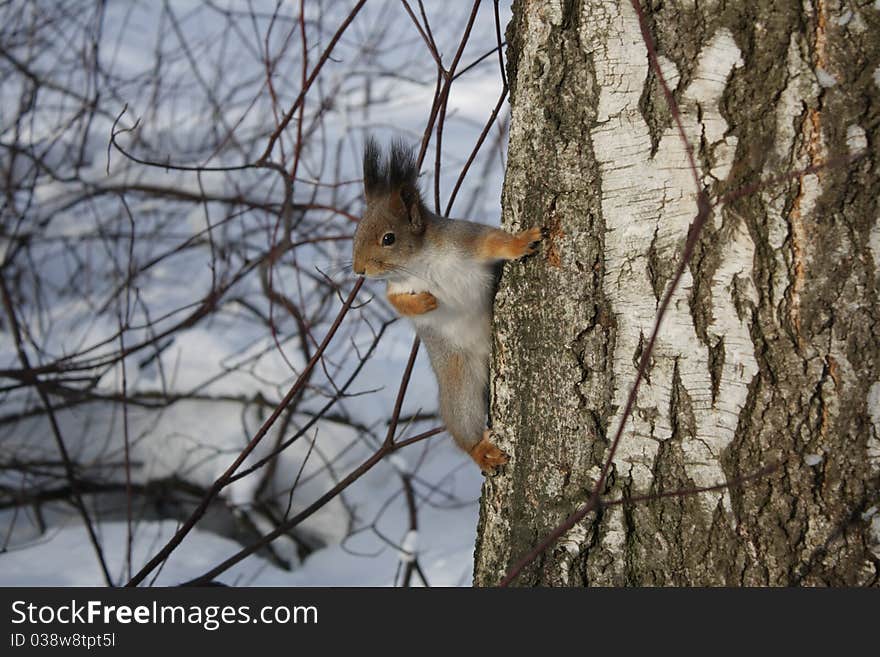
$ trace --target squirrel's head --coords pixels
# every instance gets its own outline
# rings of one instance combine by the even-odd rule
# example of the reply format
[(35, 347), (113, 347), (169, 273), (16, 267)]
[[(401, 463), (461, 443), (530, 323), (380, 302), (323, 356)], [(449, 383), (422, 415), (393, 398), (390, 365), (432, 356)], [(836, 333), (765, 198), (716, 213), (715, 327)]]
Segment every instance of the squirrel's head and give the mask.
[(370, 136), (365, 144), (364, 159), (364, 183), (366, 207), (355, 233), (353, 243), (353, 270), (355, 274), (376, 278), (387, 278), (398, 272), (403, 272), (418, 256), (423, 244), (426, 212), (418, 188), (418, 169), (414, 152), (400, 141), (394, 141), (387, 157), (383, 156), (374, 139)]

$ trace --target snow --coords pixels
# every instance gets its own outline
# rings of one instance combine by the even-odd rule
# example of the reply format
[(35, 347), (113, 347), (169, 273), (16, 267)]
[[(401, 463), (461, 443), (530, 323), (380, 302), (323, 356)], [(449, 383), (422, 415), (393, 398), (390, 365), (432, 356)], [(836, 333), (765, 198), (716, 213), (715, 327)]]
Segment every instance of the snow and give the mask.
[[(283, 570), (261, 556), (250, 556), (215, 580), (230, 585), (253, 586), (388, 586), (393, 584), (394, 574), (403, 550), (409, 552), (408, 560), (416, 553), (418, 536), (415, 532), (407, 532), (399, 552), (388, 548), (364, 557), (368, 550), (376, 547), (372, 541), (349, 541), (348, 545), (337, 544), (315, 552), (300, 567), (290, 571)], [(38, 540), (12, 549), (3, 555), (0, 570), (0, 586), (93, 586), (103, 584), (102, 575), (84, 526), (75, 520), (51, 530)], [(463, 528), (454, 532), (443, 513), (429, 512), (423, 516), (431, 546), (418, 551), (420, 562), (431, 586), (464, 586), (470, 584), (477, 512), (475, 503), (456, 515)], [(173, 586), (207, 570), (238, 551), (241, 545), (211, 532), (195, 529), (174, 553), (152, 583), (159, 586)], [(178, 526), (174, 521), (165, 521), (138, 523), (132, 558), (135, 570), (172, 536)], [(102, 522), (100, 532), (109, 570), (120, 581), (126, 580), (126, 522)]]
[[(379, 464), (299, 528), (319, 546), (300, 564), (296, 545), (285, 537), (272, 543), (277, 556), (293, 565), (287, 570), (264, 554), (249, 557), (218, 578), (227, 584), (289, 586), (393, 586), (402, 554), (417, 558), (430, 586), (469, 586), (482, 475), (445, 434), (407, 447)], [(127, 415), (134, 483), (181, 477), (205, 488), (225, 470), (270, 411), (256, 399), (278, 402), (305, 365), (290, 327), (282, 324), (278, 337), (285, 359), (264, 324), (254, 321), (242, 302), (260, 298), (258, 275), (233, 285), (227, 296), (237, 298), (205, 322), (177, 332), (165, 350), (148, 364), (143, 351), (126, 359), (127, 392), (203, 395), (158, 408), (129, 405)], [(79, 204), (80, 188), (62, 180), (46, 179), (36, 186), (30, 218), (46, 224), (37, 267), (51, 301), (43, 322), (24, 317), (44, 351), (33, 358), (43, 363), (96, 345), (90, 356), (99, 357), (116, 349), (116, 312), (98, 313), (94, 302), (110, 299), (122, 279), (113, 259), (127, 264), (128, 252), (108, 253), (97, 239), (87, 254), (100, 266), (83, 271), (73, 244), (100, 226), (108, 230), (134, 230), (133, 261), (138, 267), (205, 228), (205, 211), (216, 221), (223, 216), (214, 205), (188, 205), (154, 196), (126, 196), (135, 223), (113, 223), (109, 217), (124, 216), (117, 194), (96, 195), (86, 213)], [(107, 141), (113, 116), (128, 104), (122, 127), (141, 121), (138, 133), (158, 154), (203, 161), (202, 144), (216, 127), (205, 121), (206, 101), (200, 96), (191, 103), (151, 102), (149, 84), (159, 34), (170, 29), (160, 18), (162, 3), (115, 1), (107, 3), (100, 54), (103, 66), (114, 75), (111, 116), (97, 115), (87, 138), (82, 178), (99, 190), (130, 183), (183, 192), (241, 196), (258, 201), (280, 198), (277, 176), (261, 172), (191, 174), (130, 165), (114, 151), (107, 176)], [(382, 141), (398, 134), (413, 140), (422, 133), (434, 90), (432, 60), (398, 2), (368, 3), (319, 78), (335, 104), (322, 125), (329, 152), (339, 143), (339, 180), (359, 178), (359, 138), (369, 129)], [(29, 507), (0, 511), (0, 586), (87, 586), (105, 583), (83, 523), (64, 503), (44, 503), (40, 520)], [(174, 4), (183, 30), (193, 30), (193, 45), (207, 80), (217, 74), (224, 97), (224, 119), (242, 137), (263, 133), (272, 120), (266, 93), (254, 109), (244, 78), (262, 76), (264, 61), (238, 41), (217, 39), (222, 14)], [(374, 451), (370, 436), (338, 421), (322, 420), (281, 456), (273, 484), (282, 498), (301, 470), (289, 515), (305, 509)], [(126, 344), (149, 339), (148, 320), (158, 332), (181, 320), (212, 287), (212, 273), (201, 250), (184, 249), (144, 271), (130, 305)], [(500, 92), (498, 61), (494, 54), (453, 84), (443, 136), (441, 199), (445, 201)], [(377, 435), (383, 435), (413, 340), (410, 326), (394, 323), (338, 408)], [(100, 464), (123, 459), (123, 420), (119, 405), (99, 400), (56, 412), (61, 430), (77, 463), (106, 475)], [(229, 533), (204, 522), (191, 532), (158, 573), (155, 584), (172, 585), (199, 575), (243, 547)], [(456, 201), (454, 216), (464, 211), (475, 193), (470, 219), (497, 224), (503, 171), (493, 129)], [(376, 57), (414, 79), (377, 80), (371, 93), (386, 100), (366, 116), (361, 107), (359, 70), (371, 64), (351, 59), (358, 41), (376, 22), (392, 16), (394, 38)], [(128, 527), (119, 497), (87, 498), (114, 582), (125, 583)], [(55, 457), (54, 440), (43, 415), (1, 427), (3, 454)], [(132, 531), (132, 570), (136, 572), (176, 530), (177, 521), (137, 506)], [(333, 344), (339, 361), (353, 343), (363, 352), (372, 340), (363, 320), (375, 326), (390, 316), (377, 301), (351, 313)], [(436, 412), (436, 386), (425, 354), (418, 357), (402, 412), (403, 417)], [(430, 5), (428, 9), (444, 61), (450, 61), (467, 14), (463, 11)], [(273, 228), (263, 218), (245, 215), (226, 222), (217, 233), (252, 244), (254, 254), (267, 247)], [(331, 271), (346, 291), (352, 280), (338, 274), (340, 262), (350, 259), (349, 242), (332, 242), (321, 251), (302, 249), (302, 258), (313, 268)], [(462, 62), (469, 63), (496, 45), (494, 19), (490, 5), (481, 8)], [(273, 282), (286, 294), (318, 303), (319, 285), (279, 265)], [(57, 123), (60, 110), (40, 113), (23, 127), (21, 140), (47, 144), (64, 130)], [(226, 502), (247, 515), (260, 474), (236, 482), (223, 493)], [(9, 138), (7, 117), (18, 108), (21, 86), (0, 81), (0, 137)], [(299, 175), (305, 179), (333, 179), (322, 152), (305, 152)], [(165, 62), (164, 77), (181, 87), (194, 86), (189, 64), (180, 59)], [(298, 71), (280, 67), (276, 81), (283, 106), (299, 89)], [(419, 532), (411, 532), (401, 475), (411, 476), (418, 508)], [(315, 411), (333, 393), (321, 368), (305, 408)], [(8, 332), (0, 332), (0, 367), (17, 367), (17, 354)], [(106, 371), (96, 390), (109, 396), (121, 391), (121, 368)], [(3, 415), (39, 405), (23, 393), (2, 398)], [(398, 428), (410, 437), (438, 424), (430, 417)], [(34, 480), (8, 471), (1, 481), (12, 488), (27, 488)], [(47, 165), (65, 167), (65, 151), (55, 145), (44, 155)], [(322, 3), (326, 24), (347, 9), (338, 3)], [(242, 466), (247, 467), (272, 449), (273, 433)], [(356, 200), (361, 189), (352, 185), (325, 194)], [(353, 365), (327, 360), (337, 383)], [(308, 55), (312, 64), (330, 36), (323, 34)], [(271, 36), (276, 47), (282, 43), (287, 29), (280, 23)], [(319, 341), (329, 327), (326, 321), (310, 327)], [(423, 189), (433, 189), (432, 167), (426, 164)], [(45, 52), (30, 64), (48, 68), (52, 61)], [(249, 517), (265, 533), (272, 528), (256, 513)], [(359, 303), (382, 291), (368, 283)], [(253, 3), (271, 15), (276, 2)], [(502, 31), (509, 17), (509, 7), (502, 10)], [(121, 135), (120, 144), (131, 145), (132, 135)], [(284, 313), (275, 306), (274, 317), (281, 324)], [(26, 167), (12, 177), (34, 175)], [(166, 37), (169, 50), (177, 46), (173, 36)]]
[(410, 530), (406, 535), (400, 549), (400, 560), (405, 563), (413, 562), (418, 555), (418, 532), (415, 530)]

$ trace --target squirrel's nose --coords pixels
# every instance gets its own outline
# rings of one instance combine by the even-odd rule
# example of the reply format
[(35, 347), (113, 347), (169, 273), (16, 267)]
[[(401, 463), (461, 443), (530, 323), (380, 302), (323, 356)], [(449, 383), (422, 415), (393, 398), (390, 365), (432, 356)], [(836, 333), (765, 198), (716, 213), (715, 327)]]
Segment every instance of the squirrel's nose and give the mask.
[(353, 258), (352, 267), (353, 272), (357, 275), (362, 276), (365, 274), (366, 264), (366, 259), (364, 258), (359, 259), (357, 257)]

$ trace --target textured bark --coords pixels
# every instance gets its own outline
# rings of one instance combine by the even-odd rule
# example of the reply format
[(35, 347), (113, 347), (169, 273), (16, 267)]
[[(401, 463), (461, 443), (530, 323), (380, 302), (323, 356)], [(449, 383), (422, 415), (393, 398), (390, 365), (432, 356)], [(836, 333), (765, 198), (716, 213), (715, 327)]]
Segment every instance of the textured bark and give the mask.
[[(605, 508), (578, 525), (516, 580), (520, 585), (877, 585), (880, 571), (880, 206), (880, 6), (831, 0), (726, 2), (663, 1), (645, 7), (665, 75), (675, 96), (705, 187), (712, 199), (751, 188), (713, 212), (664, 322), (653, 358), (604, 492), (608, 499), (673, 491), (735, 480), (778, 462), (779, 469), (739, 488)], [(491, 408), (493, 428), (512, 462), (484, 485), (474, 583), (490, 586), (590, 495), (618, 424), (637, 364), (696, 210), (695, 190), (684, 149), (650, 64), (634, 11), (627, 0), (516, 2), (508, 32), (512, 119), (502, 224), (510, 230), (544, 224), (551, 233), (538, 258), (505, 266), (495, 304)], [(828, 168), (761, 186), (760, 182), (825, 162)], [(864, 151), (864, 157), (848, 162), (845, 155)]]

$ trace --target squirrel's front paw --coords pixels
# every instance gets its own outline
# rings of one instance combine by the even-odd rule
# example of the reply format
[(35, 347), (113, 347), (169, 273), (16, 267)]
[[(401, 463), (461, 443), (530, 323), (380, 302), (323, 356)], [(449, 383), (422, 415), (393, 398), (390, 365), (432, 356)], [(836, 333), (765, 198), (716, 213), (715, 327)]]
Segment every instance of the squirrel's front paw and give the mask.
[(518, 257), (522, 257), (534, 254), (540, 242), (545, 236), (545, 231), (541, 228), (532, 228), (520, 232), (515, 235), (518, 249), (520, 253)]
[(485, 429), (482, 440), (469, 451), (471, 456), (485, 474), (490, 475), (495, 474), (497, 467), (508, 463), (508, 455), (496, 446), (492, 441), (492, 437), (491, 430)]
[(420, 315), (432, 311), (438, 307), (438, 303), (436, 297), (428, 292), (421, 292), (417, 293), (394, 293), (388, 295), (388, 299), (397, 310), (403, 315), (409, 316), (414, 315)]
[(423, 313), (431, 311), (438, 307), (438, 303), (435, 296), (428, 292), (419, 292), (412, 295), (413, 299), (412, 304), (418, 308), (419, 313)]

